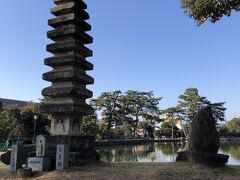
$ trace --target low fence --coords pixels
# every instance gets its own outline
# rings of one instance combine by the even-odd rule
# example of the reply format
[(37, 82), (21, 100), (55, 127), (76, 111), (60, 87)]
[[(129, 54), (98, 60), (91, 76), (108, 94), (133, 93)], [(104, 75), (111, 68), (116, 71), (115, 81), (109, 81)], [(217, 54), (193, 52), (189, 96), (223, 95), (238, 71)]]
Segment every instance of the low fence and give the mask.
[(7, 151), (9, 146), (9, 145), (8, 141), (7, 143), (0, 143), (0, 151)]

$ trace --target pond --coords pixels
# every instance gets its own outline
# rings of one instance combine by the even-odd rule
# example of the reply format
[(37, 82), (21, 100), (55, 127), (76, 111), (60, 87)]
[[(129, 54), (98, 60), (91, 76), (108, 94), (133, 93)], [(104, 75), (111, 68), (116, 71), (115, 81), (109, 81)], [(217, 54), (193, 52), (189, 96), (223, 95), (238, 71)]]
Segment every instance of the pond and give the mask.
[[(187, 148), (187, 144), (175, 143), (150, 143), (152, 144), (140, 145), (124, 146), (102, 147), (98, 147), (97, 150), (99, 153), (102, 161), (110, 163), (111, 162), (175, 162), (178, 150), (179, 151), (181, 151)], [(230, 165), (240, 165), (240, 143), (221, 143), (220, 150), (219, 148), (219, 153), (223, 153), (229, 155), (230, 157), (228, 163)]]

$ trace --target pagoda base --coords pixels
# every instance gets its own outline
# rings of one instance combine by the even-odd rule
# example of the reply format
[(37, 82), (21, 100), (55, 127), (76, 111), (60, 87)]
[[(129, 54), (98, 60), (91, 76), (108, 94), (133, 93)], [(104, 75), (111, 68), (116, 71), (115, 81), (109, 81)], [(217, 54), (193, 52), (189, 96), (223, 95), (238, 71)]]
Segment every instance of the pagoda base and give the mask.
[[(68, 150), (67, 152), (64, 156), (63, 163), (67, 163), (67, 167), (76, 167), (84, 165), (89, 162), (96, 162), (100, 161), (100, 158), (97, 152), (94, 147), (95, 143), (94, 137), (89, 136), (67, 135), (53, 135), (47, 136), (39, 135), (36, 140), (36, 155), (30, 157), (29, 155), (28, 159), (30, 159), (30, 160), (35, 158), (36, 159), (47, 158), (52, 165), (50, 166), (54, 169), (57, 160), (57, 154), (60, 152), (64, 152), (62, 150), (57, 153), (57, 147), (62, 146), (64, 150), (66, 146)], [(62, 155), (59, 156), (63, 157)]]

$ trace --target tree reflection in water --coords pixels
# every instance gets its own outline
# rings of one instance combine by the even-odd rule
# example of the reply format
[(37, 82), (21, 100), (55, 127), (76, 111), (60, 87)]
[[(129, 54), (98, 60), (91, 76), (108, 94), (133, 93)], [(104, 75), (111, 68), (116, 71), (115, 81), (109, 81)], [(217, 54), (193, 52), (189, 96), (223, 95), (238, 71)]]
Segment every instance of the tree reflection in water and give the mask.
[(222, 143), (220, 146), (220, 152), (222, 152), (229, 155), (236, 160), (239, 161), (239, 165), (240, 163), (240, 143)]
[(102, 161), (110, 163), (111, 162), (154, 162), (158, 160), (160, 156), (167, 161), (175, 161), (175, 158), (177, 151), (184, 149), (185, 144), (173, 143), (151, 143), (149, 144), (144, 145), (124, 146), (103, 147), (97, 149), (100, 155)]
[[(143, 145), (125, 146), (102, 147), (97, 149), (100, 155), (102, 161), (110, 163), (111, 162), (175, 162), (177, 152), (180, 151), (186, 150), (188, 147), (188, 145), (184, 143), (185, 144), (175, 143), (152, 143)], [(231, 159), (235, 161), (240, 164), (240, 143), (222, 143), (220, 147), (220, 151), (218, 152), (230, 155), (231, 157), (228, 164), (232, 164)]]

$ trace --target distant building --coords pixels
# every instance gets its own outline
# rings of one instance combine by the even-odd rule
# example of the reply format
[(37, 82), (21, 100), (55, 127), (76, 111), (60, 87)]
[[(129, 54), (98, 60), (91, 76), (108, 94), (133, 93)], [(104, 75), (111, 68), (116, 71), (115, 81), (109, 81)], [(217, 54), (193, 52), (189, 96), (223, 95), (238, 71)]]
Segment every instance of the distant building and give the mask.
[(18, 108), (16, 109), (20, 109), (25, 106), (26, 106), (28, 102), (26, 101), (15, 100), (0, 98), (1, 103), (2, 101), (3, 107), (14, 109)]

